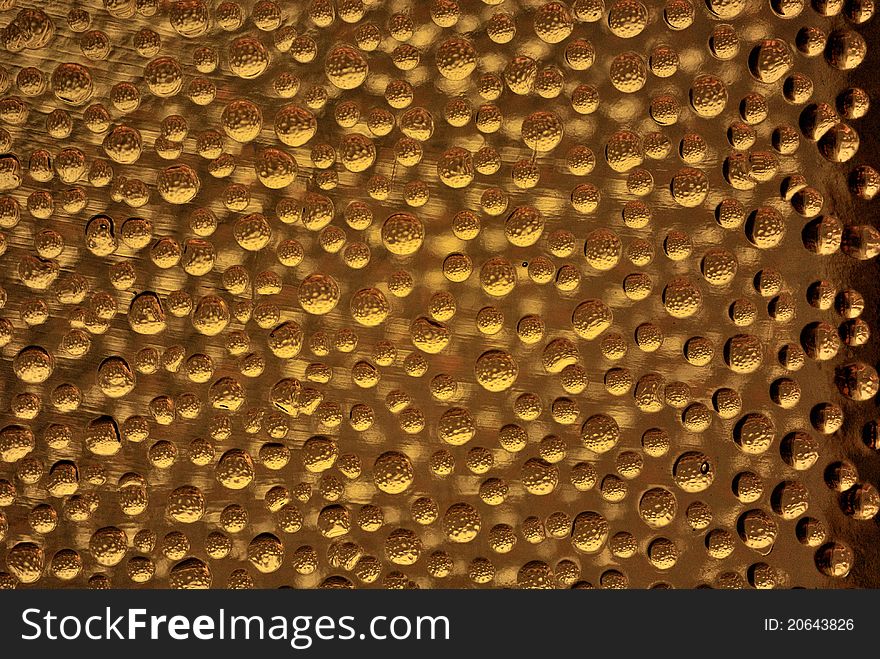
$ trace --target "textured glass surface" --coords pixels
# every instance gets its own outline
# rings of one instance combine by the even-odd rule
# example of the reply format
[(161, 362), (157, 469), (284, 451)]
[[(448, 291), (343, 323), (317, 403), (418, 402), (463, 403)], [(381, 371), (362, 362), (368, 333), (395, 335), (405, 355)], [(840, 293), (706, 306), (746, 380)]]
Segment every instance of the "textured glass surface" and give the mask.
[(870, 97), (876, 87), (874, 0), (483, 0), (252, 2), (125, 0), (50, 3), (0, 0), (0, 585), (6, 587), (456, 587), (878, 587), (880, 434), (875, 417), (878, 231), (871, 201), (880, 188)]

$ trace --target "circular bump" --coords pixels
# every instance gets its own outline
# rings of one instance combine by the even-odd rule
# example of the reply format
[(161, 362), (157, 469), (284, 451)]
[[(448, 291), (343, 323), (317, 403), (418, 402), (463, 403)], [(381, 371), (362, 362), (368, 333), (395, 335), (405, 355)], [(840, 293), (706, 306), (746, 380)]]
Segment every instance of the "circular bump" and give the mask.
[(668, 432), (659, 428), (650, 428), (643, 433), (641, 439), (641, 444), (647, 455), (654, 458), (662, 457), (668, 453), (671, 445), (671, 440)]
[(642, 33), (648, 24), (648, 9), (638, 0), (616, 0), (608, 9), (607, 21), (611, 33), (620, 38), (633, 38)]
[(746, 221), (745, 229), (748, 240), (756, 247), (763, 249), (770, 249), (779, 245), (785, 234), (786, 227), (785, 220), (780, 212), (771, 206), (761, 206), (751, 213)]
[(434, 122), (433, 117), (427, 109), (420, 107), (415, 107), (407, 110), (398, 118), (398, 126), (400, 130), (404, 135), (420, 142), (428, 141), (434, 133)]
[(689, 92), (690, 103), (695, 113), (702, 118), (714, 118), (721, 114), (725, 109), (728, 99), (727, 88), (719, 78), (709, 74), (703, 74), (694, 79)]
[(867, 44), (864, 38), (856, 31), (844, 28), (835, 30), (830, 33), (824, 53), (825, 59), (831, 66), (840, 70), (850, 70), (859, 66), (863, 61), (867, 53)]
[(23, 382), (29, 384), (38, 384), (46, 381), (52, 375), (55, 365), (55, 361), (51, 354), (39, 346), (28, 346), (20, 350), (13, 359), (12, 368), (16, 377)]
[(837, 108), (846, 119), (853, 120), (863, 118), (867, 113), (870, 107), (870, 97), (867, 91), (861, 88), (855, 87), (851, 87), (841, 92), (837, 97)]
[(849, 225), (845, 227), (842, 242), (842, 250), (849, 256), (857, 260), (867, 260), (875, 258), (880, 252), (880, 231), (871, 225), (867, 224)]
[(369, 67), (366, 59), (356, 49), (346, 45), (336, 45), (328, 54), (325, 61), (325, 73), (331, 84), (342, 90), (354, 90), (363, 84), (369, 72)]
[(74, 63), (61, 63), (54, 70), (51, 77), (52, 91), (57, 99), (71, 106), (79, 106), (85, 104), (93, 95), (93, 84), (90, 72), (85, 66)]
[(804, 545), (810, 547), (817, 547), (824, 543), (827, 538), (827, 529), (825, 525), (821, 520), (810, 517), (804, 517), (797, 522), (796, 533), (799, 542)]
[(443, 323), (423, 317), (419, 317), (411, 323), (409, 332), (412, 344), (420, 350), (429, 354), (436, 354), (445, 349), (451, 339), (452, 334), (448, 327)]
[(274, 120), (274, 131), (278, 139), (287, 146), (298, 147), (307, 143), (317, 133), (317, 119), (310, 111), (295, 105), (288, 105), (281, 108), (276, 114)]
[(199, 488), (191, 485), (184, 485), (176, 488), (169, 493), (166, 508), (168, 515), (177, 522), (184, 523), (195, 523), (203, 518), (206, 508), (205, 496)]
[(422, 222), (411, 214), (403, 212), (394, 214), (387, 218), (381, 229), (381, 236), (383, 244), (388, 251), (397, 256), (410, 256), (419, 250), (425, 238), (425, 231)]
[(800, 29), (795, 38), (795, 45), (800, 53), (807, 57), (815, 57), (823, 53), (827, 44), (827, 33), (820, 28), (811, 26), (807, 26)]
[(799, 16), (805, 7), (806, 1), (804, 0), (771, 0), (771, 8), (776, 15), (784, 19), (791, 19)]
[(810, 420), (814, 429), (823, 434), (829, 435), (834, 433), (841, 429), (844, 423), (844, 413), (842, 408), (838, 404), (827, 402), (816, 404), (810, 411)]
[[(210, 17), (207, 5), (201, 0), (180, 0), (173, 3), (170, 8), (169, 21), (172, 27), (177, 33), (185, 38), (191, 39), (204, 35), (208, 30)], [(126, 3), (118, 3), (124, 7)]]
[(173, 566), (169, 572), (168, 577), (168, 584), (171, 589), (210, 589), (213, 579), (210, 567), (198, 558), (188, 558)]
[(379, 490), (388, 494), (400, 494), (412, 486), (415, 472), (411, 461), (407, 455), (398, 451), (388, 451), (377, 457), (373, 467), (373, 482)]
[(208, 336), (216, 336), (225, 330), (231, 320), (231, 315), (227, 303), (221, 297), (214, 295), (206, 295), (199, 300), (192, 313), (192, 325), (199, 333)]
[(860, 140), (858, 133), (849, 126), (843, 123), (838, 123), (822, 135), (818, 142), (819, 151), (828, 161), (836, 163), (845, 163), (854, 157), (859, 148)]
[(542, 364), (545, 370), (550, 373), (558, 373), (568, 366), (576, 364), (579, 359), (579, 354), (577, 348), (574, 343), (564, 338), (560, 338), (550, 341), (545, 347), (542, 354)]
[(264, 187), (274, 190), (286, 188), (295, 180), (298, 170), (298, 166), (294, 158), (280, 149), (271, 148), (262, 149), (254, 160), (253, 165), (257, 178)]
[(568, 7), (564, 3), (552, 1), (541, 5), (534, 13), (533, 23), (535, 34), (544, 42), (550, 44), (560, 43), (570, 36), (574, 27), (574, 20)]
[(89, 550), (96, 562), (100, 565), (107, 567), (112, 567), (119, 564), (123, 559), (127, 550), (128, 540), (124, 531), (114, 526), (98, 528), (92, 535), (89, 541)]
[(580, 436), (582, 444), (591, 451), (598, 454), (606, 453), (616, 447), (620, 439), (620, 429), (616, 421), (609, 415), (600, 413), (590, 416), (581, 427)]
[(45, 565), (45, 557), (43, 549), (34, 542), (18, 542), (9, 549), (6, 555), (6, 566), (12, 576), (20, 583), (29, 584), (37, 582), (42, 576)]
[(706, 366), (711, 362), (715, 354), (715, 347), (711, 340), (705, 337), (696, 336), (689, 338), (685, 343), (684, 350), (684, 355), (688, 362), (695, 366)]
[(636, 406), (642, 411), (648, 413), (658, 412), (663, 409), (665, 403), (663, 394), (665, 383), (663, 377), (655, 373), (651, 373), (643, 376), (637, 382), (633, 394)]
[(355, 321), (364, 326), (373, 327), (381, 324), (386, 320), (390, 312), (390, 306), (384, 294), (376, 288), (365, 288), (354, 293), (350, 301), (350, 312)]
[(801, 392), (800, 387), (797, 382), (789, 378), (779, 378), (771, 384), (771, 398), (776, 404), (785, 409), (791, 409), (795, 407), (800, 400)]
[(766, 512), (760, 509), (753, 509), (743, 513), (737, 520), (737, 531), (742, 541), (747, 547), (765, 555), (769, 553), (775, 543), (778, 532), (778, 525)]
[(698, 312), (702, 304), (702, 295), (698, 287), (689, 279), (685, 277), (676, 277), (665, 286), (662, 296), (664, 307), (669, 314), (676, 318), (686, 318), (692, 316)]
[(667, 526), (674, 520), (678, 507), (675, 495), (664, 488), (656, 487), (648, 490), (641, 496), (638, 506), (638, 511), (641, 518), (650, 528), (657, 529)]
[(657, 538), (649, 544), (647, 553), (649, 561), (656, 569), (663, 570), (671, 569), (677, 562), (679, 554), (678, 548), (673, 541), (666, 538)]
[(609, 524), (606, 518), (594, 511), (586, 511), (578, 514), (573, 521), (571, 528), (571, 543), (574, 548), (582, 553), (591, 554), (599, 552), (607, 541), (609, 533)]
[(521, 206), (514, 209), (510, 214), (505, 222), (505, 236), (512, 245), (519, 247), (527, 247), (536, 243), (542, 235), (544, 227), (544, 220), (540, 211), (530, 206)]
[(567, 44), (564, 52), (565, 60), (569, 67), (574, 70), (581, 71), (589, 69), (594, 63), (596, 56), (596, 52), (592, 43), (583, 39), (575, 39)]
[(778, 484), (771, 495), (771, 505), (775, 513), (784, 519), (788, 520), (792, 520), (796, 519), (805, 513), (809, 506), (809, 493), (805, 485), (799, 481), (786, 480)]
[(840, 502), (841, 508), (844, 513), (856, 520), (865, 521), (875, 518), (880, 510), (880, 493), (877, 488), (869, 483), (861, 483), (850, 488), (841, 495)]
[(859, 477), (857, 468), (853, 463), (847, 460), (833, 462), (827, 466), (824, 473), (824, 479), (827, 486), (831, 489), (841, 493), (845, 492), (857, 484)]
[(727, 24), (721, 24), (715, 26), (712, 31), (709, 40), (709, 46), (711, 54), (718, 59), (725, 61), (732, 59), (739, 53), (740, 43), (739, 37), (734, 26)]
[(539, 153), (545, 153), (551, 151), (561, 142), (564, 132), (563, 124), (558, 115), (552, 112), (544, 111), (536, 111), (527, 116), (522, 123), (521, 136), (524, 143), (531, 149)]
[(247, 548), (247, 560), (260, 572), (266, 574), (274, 572), (281, 568), (284, 555), (284, 546), (279, 538), (270, 533), (261, 533), (252, 539)]
[(717, 559), (723, 559), (729, 556), (734, 550), (735, 538), (730, 532), (724, 529), (714, 529), (707, 534), (705, 540), (706, 549), (710, 557)]
[(742, 412), (742, 398), (735, 390), (728, 388), (720, 388), (714, 392), (712, 399), (714, 407), (719, 417), (726, 420), (734, 418)]
[(515, 383), (518, 373), (518, 367), (515, 360), (508, 352), (500, 350), (488, 350), (478, 357), (475, 366), (476, 381), (485, 389), (492, 392), (498, 392), (507, 390)]
[(706, 0), (706, 4), (709, 11), (717, 17), (723, 19), (732, 19), (737, 17), (743, 12), (747, 5), (747, 0)]
[(297, 295), (301, 307), (308, 313), (316, 315), (327, 314), (335, 308), (339, 301), (341, 293), (338, 284), (335, 279), (326, 274), (315, 273), (305, 278), (300, 284)]
[(801, 332), (801, 343), (807, 355), (812, 359), (820, 361), (827, 361), (836, 357), (841, 346), (841, 342), (836, 329), (830, 324), (824, 321), (816, 321), (806, 325)]
[(695, 207), (700, 205), (705, 199), (708, 193), (709, 187), (708, 180), (705, 174), (700, 170), (689, 167), (685, 167), (677, 172), (673, 177), (670, 184), (670, 188), (673, 198), (680, 206), (687, 207)]
[(712, 485), (715, 475), (715, 469), (711, 461), (704, 453), (697, 451), (688, 451), (679, 456), (673, 467), (673, 475), (676, 485), (685, 492), (694, 493), (704, 491)]
[(734, 229), (738, 228), (745, 222), (746, 216), (745, 208), (738, 200), (731, 198), (725, 198), (716, 206), (715, 215), (716, 222), (722, 227), (726, 229)]
[(103, 394), (111, 398), (120, 398), (128, 394), (135, 388), (136, 378), (128, 363), (122, 357), (112, 356), (103, 360), (97, 370), (97, 383)]
[(477, 510), (469, 504), (463, 502), (459, 502), (450, 506), (446, 511), (442, 520), (442, 529), (448, 540), (454, 543), (467, 543), (473, 541), (477, 536), (481, 528), (481, 519)]
[(142, 140), (140, 132), (132, 128), (125, 126), (117, 126), (107, 134), (102, 144), (103, 149), (108, 158), (113, 161), (120, 164), (133, 164), (140, 158), (142, 151)]
[(248, 487), (255, 477), (255, 469), (253, 461), (250, 455), (242, 449), (233, 448), (225, 452), (215, 466), (215, 477), (222, 487), (233, 490), (239, 490)]
[(773, 38), (761, 40), (750, 52), (748, 61), (751, 74), (758, 80), (767, 84), (772, 84), (778, 81), (790, 71), (793, 65), (793, 56), (786, 42), (780, 39)]
[(335, 441), (328, 437), (317, 435), (309, 438), (301, 448), (303, 466), (308, 472), (315, 473), (322, 473), (332, 468), (339, 457), (339, 450)]
[(559, 469), (545, 460), (536, 458), (531, 458), (524, 463), (521, 470), (520, 479), (527, 492), (534, 495), (541, 496), (549, 494), (555, 490), (559, 480)]
[(845, 578), (850, 572), (854, 563), (854, 552), (848, 545), (838, 542), (830, 542), (823, 545), (816, 551), (815, 558), (815, 563), (819, 571), (825, 575), (834, 578)]
[(438, 71), (444, 78), (454, 81), (464, 80), (475, 70), (478, 59), (478, 54), (472, 43), (464, 38), (456, 36), (445, 40), (438, 47), (435, 54), (435, 61)]
[(724, 359), (729, 368), (735, 373), (746, 374), (754, 372), (763, 364), (763, 346), (759, 338), (753, 335), (745, 334), (740, 334), (730, 338), (725, 344), (724, 351)]
[(166, 327), (166, 316), (158, 295), (150, 290), (137, 295), (130, 304), (127, 316), (130, 328), (137, 334), (150, 335), (158, 334), (164, 331)]
[(736, 275), (738, 268), (738, 262), (735, 255), (731, 252), (723, 248), (710, 248), (704, 255), (701, 261), (701, 271), (707, 282), (714, 286), (724, 286), (732, 282)]
[(803, 471), (812, 467), (817, 461), (819, 457), (819, 442), (808, 433), (801, 431), (795, 431), (785, 436), (781, 444), (780, 449), (781, 454), (785, 462), (791, 467), (799, 471)]
[(802, 231), (803, 245), (810, 251), (819, 255), (828, 255), (836, 253), (840, 249), (843, 233), (843, 225), (835, 216), (826, 215), (817, 218), (806, 225)]
[(653, 120), (658, 124), (662, 126), (670, 126), (676, 124), (679, 118), (680, 106), (677, 98), (672, 95), (667, 94), (654, 97), (651, 101), (649, 112)]
[(482, 266), (480, 270), (480, 284), (483, 291), (487, 294), (494, 297), (503, 297), (512, 292), (515, 287), (517, 279), (516, 270), (514, 266), (506, 259), (501, 257), (494, 257), (486, 261)]
[(669, 28), (673, 30), (682, 30), (686, 29), (692, 25), (695, 17), (696, 10), (689, 0), (668, 0), (663, 11), (664, 20)]
[(258, 137), (262, 129), (263, 123), (262, 113), (257, 105), (248, 99), (239, 99), (230, 102), (224, 108), (221, 114), (221, 125), (227, 136), (239, 143), (247, 143)]
[(860, 361), (854, 361), (837, 368), (835, 374), (835, 381), (841, 394), (854, 401), (866, 401), (875, 397), (880, 387), (880, 378), (875, 367)]
[(277, 357), (283, 359), (289, 359), (296, 356), (300, 352), (304, 337), (302, 329), (300, 325), (294, 321), (287, 321), (274, 328), (269, 334), (267, 340), (267, 344), (271, 352)]
[(612, 230), (604, 228), (599, 228), (590, 232), (585, 239), (584, 254), (587, 261), (594, 269), (601, 271), (607, 271), (613, 269), (619, 262), (622, 252), (622, 243), (619, 236)]
[(197, 196), (201, 186), (201, 182), (195, 171), (184, 163), (167, 167), (161, 170), (157, 178), (156, 186), (161, 197), (170, 204), (179, 205), (189, 203)]
[(625, 368), (614, 368), (606, 371), (604, 379), (604, 384), (607, 391), (613, 395), (620, 396), (627, 394), (634, 384), (634, 379), (630, 371)]
[(5, 426), (0, 432), (0, 461), (7, 463), (11, 463), (19, 461), (33, 451), (36, 446), (36, 440), (30, 427), (14, 424)]
[(765, 453), (770, 447), (775, 438), (775, 428), (770, 418), (763, 414), (755, 412), (746, 415), (735, 425), (733, 433), (735, 443), (745, 454), (758, 455)]
[(473, 181), (475, 172), (472, 154), (462, 147), (452, 147), (444, 152), (438, 159), (437, 166), (437, 172), (440, 179), (446, 186), (455, 189), (465, 188)]
[(519, 55), (510, 59), (505, 68), (503, 74), (504, 82), (513, 93), (520, 95), (526, 95), (530, 93), (534, 87), (535, 81), (537, 77), (538, 67), (537, 62), (533, 59), (524, 55)]
[(539, 342), (544, 337), (545, 327), (544, 319), (537, 315), (526, 315), (519, 320), (516, 328), (518, 337), (524, 344), (534, 344)]
[(516, 586), (521, 589), (536, 590), (541, 589), (546, 590), (555, 588), (555, 578), (549, 565), (542, 561), (534, 560), (528, 562), (520, 568), (517, 574)]
[(611, 310), (605, 303), (598, 299), (592, 299), (581, 302), (572, 313), (572, 325), (577, 335), (586, 340), (594, 340), (610, 327), (613, 321), (613, 315)]
[(150, 61), (144, 68), (143, 75), (146, 83), (152, 94), (161, 98), (169, 98), (176, 95), (182, 89), (183, 81), (183, 71), (177, 60), (172, 57), (160, 57)]
[[(805, 137), (810, 140), (817, 141), (829, 130), (839, 122), (839, 117), (834, 109), (828, 103), (819, 103), (817, 104), (811, 104), (802, 111), (799, 117), (799, 126)], [(802, 179), (802, 183), (798, 189), (802, 189), (806, 188), (806, 181)], [(818, 190), (812, 193), (818, 196)]]
[(269, 66), (270, 60), (268, 50), (259, 40), (253, 37), (240, 37), (232, 41), (228, 49), (228, 61), (230, 70), (237, 76), (244, 79), (254, 79), (263, 74)]
[(642, 89), (647, 81), (647, 67), (644, 57), (638, 53), (631, 51), (618, 54), (612, 61), (610, 68), (609, 75), (612, 85), (619, 91), (625, 93), (635, 93)]
[(622, 173), (639, 166), (644, 162), (644, 148), (642, 140), (636, 133), (628, 130), (622, 130), (611, 135), (606, 144), (605, 155), (608, 164), (614, 171)]

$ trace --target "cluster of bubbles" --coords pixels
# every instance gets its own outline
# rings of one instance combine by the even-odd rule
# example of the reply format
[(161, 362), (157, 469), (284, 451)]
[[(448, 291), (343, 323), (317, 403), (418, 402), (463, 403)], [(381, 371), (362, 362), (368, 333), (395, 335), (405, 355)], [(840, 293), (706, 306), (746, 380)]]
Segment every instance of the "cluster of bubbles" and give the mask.
[[(880, 379), (863, 348), (871, 339), (864, 295), (841, 280), (841, 266), (880, 254), (880, 232), (847, 205), (868, 203), (880, 190), (880, 172), (858, 160), (859, 126), (870, 104), (867, 90), (845, 84), (868, 50), (857, 28), (873, 16), (874, 0), (619, 0), (431, 2), (108, 0), (97, 10), (0, 2), (0, 235), (4, 421), (0, 426), (0, 586), (305, 587), (517, 586), (527, 588), (658, 586), (771, 587), (821, 584), (849, 576), (857, 553), (834, 529), (877, 516), (880, 494), (847, 456), (851, 411), (877, 395)], [(853, 193), (847, 204), (831, 200), (833, 175)], [(865, 444), (880, 448), (880, 430), (868, 424)]]

